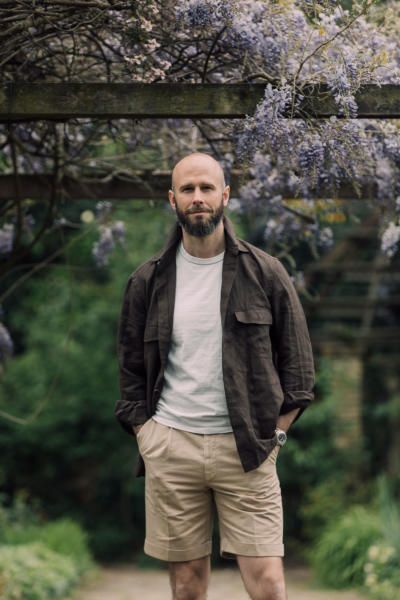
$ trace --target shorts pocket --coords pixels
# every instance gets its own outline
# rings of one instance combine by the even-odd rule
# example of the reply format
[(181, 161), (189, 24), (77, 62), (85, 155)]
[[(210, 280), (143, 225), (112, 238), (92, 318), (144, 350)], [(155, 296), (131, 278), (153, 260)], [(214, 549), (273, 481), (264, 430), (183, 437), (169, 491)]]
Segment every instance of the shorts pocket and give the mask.
[(148, 426), (153, 420), (154, 419), (150, 418), (142, 425), (140, 429), (136, 434), (136, 439), (137, 437), (138, 444), (141, 444), (142, 437), (146, 437), (146, 431), (148, 427)]
[(163, 425), (150, 418), (144, 425), (139, 432), (138, 441), (139, 450), (143, 458), (145, 463), (152, 459), (163, 460), (167, 458), (169, 453), (170, 436), (171, 428)]

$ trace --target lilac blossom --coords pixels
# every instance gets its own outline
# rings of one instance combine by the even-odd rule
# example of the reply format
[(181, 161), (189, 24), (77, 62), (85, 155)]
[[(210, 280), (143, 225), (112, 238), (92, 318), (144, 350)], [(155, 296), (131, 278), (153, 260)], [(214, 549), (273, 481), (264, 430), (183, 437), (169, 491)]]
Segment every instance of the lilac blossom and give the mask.
[(324, 227), (318, 231), (318, 243), (324, 248), (330, 248), (333, 244), (333, 232), (331, 228), (329, 227)]
[(303, 271), (296, 271), (294, 275), (291, 276), (292, 281), (296, 288), (298, 292), (302, 292), (306, 290), (306, 283), (304, 273)]
[(108, 264), (109, 257), (111, 253), (115, 246), (115, 242), (113, 237), (111, 228), (104, 226), (100, 226), (99, 230), (100, 234), (100, 240), (94, 244), (93, 251), (93, 255), (95, 263), (98, 267), (102, 267)]
[(325, 156), (325, 152), (324, 145), (321, 139), (316, 138), (315, 140), (311, 140), (306, 143), (303, 142), (299, 147), (299, 158), (298, 163), (304, 177), (309, 177), (314, 184), (324, 164)]
[(109, 215), (111, 211), (112, 207), (112, 202), (108, 201), (100, 201), (96, 203), (96, 219), (98, 220), (102, 220), (106, 219)]
[(0, 230), (0, 256), (5, 256), (10, 253), (11, 253), (13, 245), (14, 229), (14, 225), (6, 222)]
[(185, 7), (176, 7), (176, 16), (177, 20), (183, 20), (185, 25), (192, 29), (201, 28), (207, 28), (215, 26), (220, 27), (232, 18), (232, 2), (220, 0), (215, 2), (210, 0), (191, 0), (187, 2)]
[[(75, 31), (73, 40), (95, 58), (92, 75), (97, 81), (146, 82), (162, 81), (213, 82), (261, 81), (267, 83), (264, 97), (255, 111), (232, 129), (218, 122), (209, 138), (215, 140), (215, 132), (220, 132), (221, 144), (215, 143), (229, 177), (231, 169), (245, 166), (250, 177), (238, 193), (238, 205), (243, 212), (249, 205), (268, 209), (266, 236), (284, 243), (290, 238), (300, 240), (312, 236), (316, 243), (330, 245), (330, 235), (320, 224), (312, 206), (312, 198), (322, 192), (335, 196), (342, 181), (351, 181), (356, 189), (366, 183), (374, 183), (377, 189), (377, 200), (392, 213), (400, 193), (400, 134), (396, 123), (356, 119), (355, 92), (366, 83), (400, 83), (400, 46), (398, 42), (400, 17), (397, 5), (390, 2), (362, 14), (347, 28), (357, 9), (356, 3), (349, 11), (333, 1), (293, 0), (282, 3), (264, 0), (176, 0), (169, 14), (161, 2), (136, 3), (135, 10), (109, 11), (97, 46), (88, 46), (90, 37)], [(135, 154), (138, 148), (157, 146), (156, 154), (166, 156), (171, 163), (191, 146), (192, 123), (172, 119), (166, 120), (161, 143), (158, 123), (123, 120), (104, 123), (79, 119), (57, 126), (44, 122), (14, 124), (13, 132), (18, 142), (17, 168), (20, 173), (52, 173), (57, 138), (63, 145), (62, 167), (65, 174), (82, 179), (82, 174), (104, 178), (117, 172), (132, 174), (143, 159)], [(47, 54), (40, 58), (40, 44), (32, 46), (28, 60), (37, 59), (41, 80), (82, 81), (83, 59), (64, 53), (65, 48), (73, 47), (66, 27), (63, 33), (48, 40)], [(318, 121), (298, 112), (303, 85), (324, 83), (343, 117)], [(122, 226), (106, 224), (112, 207), (104, 201), (98, 204), (95, 214), (101, 236), (94, 250), (101, 263), (123, 235)], [(6, 125), (0, 125), (0, 157), (5, 174), (14, 170)], [(300, 196), (315, 221), (291, 213), (283, 198)], [(93, 147), (108, 146), (112, 142), (124, 151), (117, 157), (93, 151)], [(14, 233), (0, 228), (0, 251), (9, 249)], [(42, 31), (39, 21), (25, 35), (40, 36)], [(65, 64), (51, 63), (53, 56), (66, 56)], [(5, 77), (12, 80), (13, 68), (7, 67)], [(203, 138), (203, 148), (209, 149)]]
[(289, 107), (292, 100), (292, 89), (284, 82), (280, 88), (273, 88), (270, 83), (266, 87), (263, 101), (259, 104), (253, 117), (247, 118), (245, 122), (237, 127), (236, 132), (236, 151), (237, 155), (240, 160), (252, 159), (256, 151), (266, 146), (275, 151), (280, 151), (286, 154), (291, 154), (293, 140), (289, 137), (290, 126), (288, 120), (284, 118), (284, 114)]
[(122, 244), (126, 243), (125, 242), (126, 230), (125, 225), (123, 221), (119, 220), (120, 221), (117, 221), (111, 225), (111, 230), (115, 243)]
[(384, 231), (381, 238), (381, 249), (383, 253), (390, 258), (394, 256), (399, 247), (400, 237), (400, 223), (396, 225), (394, 222), (390, 222), (387, 227)]
[(7, 328), (0, 321), (0, 364), (4, 362), (5, 358), (13, 356), (14, 346), (13, 341)]
[(100, 234), (100, 238), (98, 242), (96, 242), (93, 248), (93, 255), (95, 263), (98, 267), (103, 267), (107, 265), (109, 260), (110, 255), (115, 247), (116, 244), (123, 244), (125, 240), (125, 226), (122, 221), (118, 221), (109, 226), (101, 225), (99, 228)]
[(339, 114), (343, 114), (352, 118), (357, 118), (358, 107), (355, 100), (354, 93), (355, 89), (351, 82), (350, 77), (356, 78), (357, 74), (356, 68), (352, 64), (352, 69), (348, 72), (343, 65), (336, 66), (336, 68), (332, 77), (327, 82), (329, 88), (339, 108)]

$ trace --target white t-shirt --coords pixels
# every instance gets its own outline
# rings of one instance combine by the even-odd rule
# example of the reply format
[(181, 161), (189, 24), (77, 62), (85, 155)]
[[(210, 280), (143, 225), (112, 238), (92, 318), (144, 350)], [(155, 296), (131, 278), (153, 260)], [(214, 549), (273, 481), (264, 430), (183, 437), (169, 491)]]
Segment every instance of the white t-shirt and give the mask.
[(182, 241), (177, 249), (176, 262), (176, 292), (172, 336), (167, 365), (164, 376), (164, 386), (153, 418), (158, 422), (165, 425), (195, 433), (207, 434), (232, 432), (227, 408), (222, 371), (222, 333), (220, 305), (224, 252), (214, 257), (203, 259), (191, 256), (184, 248)]

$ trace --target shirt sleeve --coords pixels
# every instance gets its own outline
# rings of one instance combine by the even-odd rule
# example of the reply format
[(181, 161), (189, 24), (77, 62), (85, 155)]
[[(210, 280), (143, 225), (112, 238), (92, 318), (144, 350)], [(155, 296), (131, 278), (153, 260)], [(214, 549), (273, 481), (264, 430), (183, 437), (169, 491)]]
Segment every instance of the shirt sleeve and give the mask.
[(124, 294), (118, 330), (117, 345), (117, 350), (119, 373), (120, 397), (115, 406), (115, 416), (125, 430), (133, 436), (133, 431), (132, 427), (143, 423), (147, 420), (146, 407), (146, 374), (144, 364), (144, 350), (143, 337), (146, 314), (144, 282), (134, 273), (128, 281)]
[(274, 267), (271, 305), (274, 321), (271, 330), (271, 337), (276, 359), (276, 365), (284, 395), (284, 400), (279, 414), (285, 414), (295, 409), (301, 409), (297, 415), (295, 421), (313, 399), (313, 391), (315, 378), (312, 349), (307, 325), (303, 309), (293, 284), (287, 272), (278, 259), (274, 259)]

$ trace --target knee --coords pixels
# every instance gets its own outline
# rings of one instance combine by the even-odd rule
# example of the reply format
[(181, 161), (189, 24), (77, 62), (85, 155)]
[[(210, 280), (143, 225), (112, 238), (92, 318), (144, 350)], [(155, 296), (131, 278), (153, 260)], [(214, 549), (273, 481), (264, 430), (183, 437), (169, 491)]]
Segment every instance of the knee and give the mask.
[(202, 577), (192, 571), (193, 572), (187, 572), (182, 576), (177, 578), (173, 587), (173, 600), (205, 600), (207, 591), (207, 581)]
[(259, 582), (259, 586), (263, 591), (261, 597), (266, 600), (287, 600), (285, 583), (283, 575), (269, 571), (265, 571), (261, 576)]
[(206, 596), (206, 589), (203, 582), (199, 579), (195, 577), (181, 581), (177, 581), (175, 585), (174, 592), (173, 600), (205, 600)]

